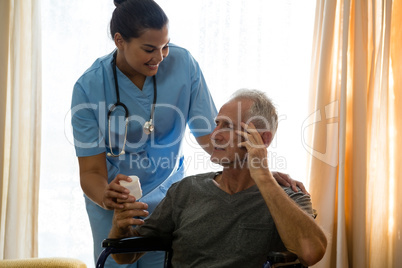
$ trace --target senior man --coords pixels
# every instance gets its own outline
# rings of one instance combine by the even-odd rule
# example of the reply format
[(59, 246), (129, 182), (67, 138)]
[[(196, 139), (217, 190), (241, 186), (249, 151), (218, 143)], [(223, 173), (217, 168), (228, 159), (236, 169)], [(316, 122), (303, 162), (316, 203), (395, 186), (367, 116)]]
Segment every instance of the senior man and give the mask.
[[(216, 127), (211, 136), (214, 149), (211, 155), (211, 161), (223, 167), (221, 172), (211, 172), (188, 177), (170, 187), (166, 196), (150, 216), (143, 220), (139, 217), (148, 217), (147, 204), (140, 202), (133, 202), (133, 198), (124, 200), (124, 209), (115, 209), (113, 223), (109, 238), (120, 238), (132, 236), (158, 236), (172, 238), (173, 257), (172, 261), (173, 267), (261, 267), (270, 251), (288, 250), (296, 254), (301, 262), (306, 265), (312, 265), (318, 262), (324, 255), (327, 243), (325, 234), (314, 220), (310, 196), (301, 191), (295, 192), (289, 187), (281, 187), (273, 177), (268, 165), (267, 150), (274, 137), (278, 123), (278, 118), (276, 110), (270, 99), (262, 92), (255, 90), (240, 90), (221, 108), (216, 119)], [(113, 258), (119, 263), (130, 263), (139, 259), (144, 253), (134, 254), (113, 254)]]

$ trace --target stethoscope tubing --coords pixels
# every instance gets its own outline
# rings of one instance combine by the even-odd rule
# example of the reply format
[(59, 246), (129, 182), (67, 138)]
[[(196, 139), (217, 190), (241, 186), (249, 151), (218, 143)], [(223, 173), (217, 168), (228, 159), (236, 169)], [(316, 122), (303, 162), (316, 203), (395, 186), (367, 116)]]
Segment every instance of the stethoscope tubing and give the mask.
[[(117, 76), (117, 68), (116, 64), (117, 50), (113, 53), (113, 73), (115, 85), (115, 89), (117, 101), (111, 107), (108, 111), (108, 126), (109, 142), (109, 146), (110, 152), (106, 155), (116, 157), (125, 154), (125, 147), (127, 140), (128, 124), (129, 112), (127, 106), (123, 103), (120, 100), (119, 88)], [(115, 154), (112, 149), (111, 142), (111, 134), (110, 119), (112, 112), (119, 106), (123, 107), (125, 114), (125, 128), (124, 141), (122, 149), (118, 154)], [(145, 122), (143, 129), (144, 129), (144, 133), (149, 134), (154, 130), (153, 118), (154, 116), (155, 107), (157, 99), (157, 87), (156, 78), (154, 74), (153, 79), (154, 94), (153, 103), (151, 109), (150, 121)]]

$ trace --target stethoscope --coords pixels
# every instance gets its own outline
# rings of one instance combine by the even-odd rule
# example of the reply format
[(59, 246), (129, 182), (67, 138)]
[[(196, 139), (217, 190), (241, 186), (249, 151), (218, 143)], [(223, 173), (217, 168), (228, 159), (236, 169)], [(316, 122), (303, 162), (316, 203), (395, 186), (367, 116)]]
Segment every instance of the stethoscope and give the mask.
[[(109, 142), (109, 146), (110, 152), (106, 154), (109, 156), (117, 157), (124, 154), (125, 154), (125, 148), (127, 140), (127, 134), (129, 118), (129, 114), (128, 109), (124, 103), (120, 102), (119, 90), (116, 67), (116, 63), (117, 49), (113, 55), (113, 74), (115, 82), (115, 88), (117, 100), (115, 104), (114, 103), (108, 112), (108, 124)], [(125, 113), (125, 128), (124, 141), (122, 149), (118, 154), (114, 154), (112, 149), (111, 142), (111, 137), (110, 118), (112, 113), (119, 105), (124, 109)], [(148, 135), (154, 131), (154, 126), (153, 121), (155, 106), (157, 98), (157, 88), (155, 74), (153, 77), (154, 97), (152, 106), (151, 111), (150, 120), (144, 123), (143, 129), (144, 133)]]

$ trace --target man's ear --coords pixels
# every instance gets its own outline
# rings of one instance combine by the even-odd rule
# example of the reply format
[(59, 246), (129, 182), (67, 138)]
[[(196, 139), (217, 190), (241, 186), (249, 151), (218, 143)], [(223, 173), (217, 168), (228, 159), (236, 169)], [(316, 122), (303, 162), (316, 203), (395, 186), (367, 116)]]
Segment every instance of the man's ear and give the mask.
[(125, 42), (121, 34), (117, 32), (117, 34), (116, 32), (114, 36), (114, 40), (116, 47), (120, 50), (124, 49), (123, 48), (123, 46)]
[(270, 131), (266, 131), (262, 133), (261, 136), (265, 145), (267, 146), (265, 147), (268, 147), (272, 141), (273, 137), (272, 133)]

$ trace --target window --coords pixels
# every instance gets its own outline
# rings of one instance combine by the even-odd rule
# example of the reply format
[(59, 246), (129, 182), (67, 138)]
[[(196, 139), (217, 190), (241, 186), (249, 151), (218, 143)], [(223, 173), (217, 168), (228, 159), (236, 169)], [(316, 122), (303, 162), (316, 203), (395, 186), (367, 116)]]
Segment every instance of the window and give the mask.
[[(306, 174), (306, 152), (303, 147), (301, 134), (304, 119), (306, 118), (311, 48), (315, 6), (315, 1), (303, 0), (270, 1), (266, 0), (203, 0), (199, 1), (157, 0), (169, 17), (171, 42), (187, 48), (200, 64), (218, 109), (227, 99), (231, 92), (244, 87), (264, 90), (276, 103), (280, 117), (278, 132), (269, 152), (270, 169), (289, 173), (295, 179), (304, 181)], [(95, 59), (108, 53), (114, 49), (114, 42), (109, 38), (108, 25), (114, 6), (112, 0), (105, 1), (91, 0), (80, 1), (76, 0), (62, 1), (42, 0), (43, 52), (43, 105), (42, 156), (39, 219), (39, 257), (58, 256), (81, 258), (89, 267), (94, 267), (92, 253), (92, 239), (79, 180), (78, 165), (72, 140), (69, 111), (73, 85), (82, 73), (92, 64)], [(187, 134), (185, 148), (187, 173), (192, 174), (218, 168), (208, 162), (208, 156), (196, 146), (193, 138)]]

